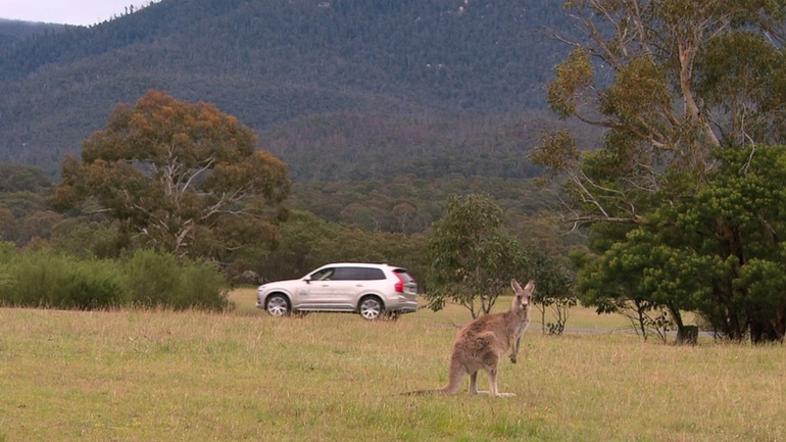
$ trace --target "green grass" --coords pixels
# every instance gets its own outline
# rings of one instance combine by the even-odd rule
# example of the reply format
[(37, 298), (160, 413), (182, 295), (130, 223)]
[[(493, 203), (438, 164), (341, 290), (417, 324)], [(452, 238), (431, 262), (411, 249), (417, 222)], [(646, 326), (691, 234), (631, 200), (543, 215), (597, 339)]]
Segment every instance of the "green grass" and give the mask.
[[(506, 400), (460, 394), (454, 397), (400, 396), (405, 391), (438, 387), (446, 382), (446, 368), (456, 323), (467, 322), (466, 312), (453, 306), (440, 313), (424, 311), (402, 317), (398, 322), (367, 323), (355, 315), (312, 314), (306, 317), (277, 320), (253, 309), (253, 289), (234, 292), (236, 310), (223, 314), (158, 311), (71, 312), (0, 308), (0, 440), (467, 440), (653, 440), (786, 440), (786, 357), (783, 346), (755, 346), (705, 343), (693, 349), (663, 345), (620, 333), (542, 336), (534, 325), (524, 339), (518, 365), (505, 362), (500, 369), (501, 390), (518, 394)], [(571, 320), (590, 322), (595, 313), (578, 308)], [(605, 326), (612, 320), (624, 327), (624, 318), (594, 318)]]

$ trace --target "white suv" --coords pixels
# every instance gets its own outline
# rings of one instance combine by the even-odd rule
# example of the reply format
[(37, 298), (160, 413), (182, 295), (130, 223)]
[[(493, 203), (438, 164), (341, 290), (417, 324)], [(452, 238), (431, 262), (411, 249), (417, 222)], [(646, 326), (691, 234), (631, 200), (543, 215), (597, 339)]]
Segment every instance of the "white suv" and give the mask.
[(400, 314), (417, 311), (417, 284), (406, 269), (385, 264), (336, 263), (326, 265), (317, 269), (300, 279), (268, 283), (258, 287), (257, 307), (266, 310), (271, 316), (284, 316), (294, 312), (318, 311), (335, 312), (356, 312), (368, 320), (375, 320), (383, 315), (396, 317)]

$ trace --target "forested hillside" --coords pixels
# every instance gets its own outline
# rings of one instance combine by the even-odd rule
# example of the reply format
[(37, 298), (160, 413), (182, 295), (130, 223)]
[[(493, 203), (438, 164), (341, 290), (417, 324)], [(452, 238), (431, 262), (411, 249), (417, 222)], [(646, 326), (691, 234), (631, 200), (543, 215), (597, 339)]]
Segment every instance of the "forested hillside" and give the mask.
[(36, 34), (51, 34), (65, 30), (65, 25), (44, 23), (28, 22), (15, 20), (11, 20), (0, 18), (0, 42), (4, 41), (8, 43), (20, 40)]
[(78, 151), (81, 140), (103, 125), (116, 102), (132, 102), (151, 88), (163, 90), (183, 99), (211, 101), (258, 131), (264, 146), (288, 162), (296, 179), (361, 180), (407, 174), (430, 178), (454, 174), (527, 178), (535, 172), (524, 156), (554, 119), (540, 110), (545, 106), (545, 85), (557, 60), (564, 56), (565, 48), (550, 37), (551, 30), (565, 26), (559, 3), (549, 0), (400, 0), (383, 2), (368, 0), (221, 0), (165, 0), (140, 11), (90, 28), (70, 27), (58, 35), (41, 34), (6, 45), (0, 58), (0, 159), (39, 165), (54, 174), (65, 153)]

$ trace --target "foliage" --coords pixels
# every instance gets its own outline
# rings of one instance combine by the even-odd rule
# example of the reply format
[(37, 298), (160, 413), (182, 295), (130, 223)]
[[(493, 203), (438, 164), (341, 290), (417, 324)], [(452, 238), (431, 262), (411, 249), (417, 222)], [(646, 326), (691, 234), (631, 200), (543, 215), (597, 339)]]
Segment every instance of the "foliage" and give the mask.
[[(781, 112), (786, 95), (778, 93), (786, 87), (783, 54), (779, 49), (785, 35), (782, 20), (785, 3), (760, 1), (738, 2), (723, 0), (702, 3), (683, 0), (665, 2), (635, 1), (622, 3), (613, 0), (583, 1), (568, 2), (569, 12), (576, 16), (585, 40), (571, 39), (577, 48), (557, 69), (550, 90), (549, 100), (553, 110), (564, 117), (575, 117), (588, 124), (608, 129), (601, 151), (585, 154), (579, 161), (564, 134), (547, 138), (536, 158), (562, 177), (572, 204), (571, 219), (580, 224), (603, 222), (638, 224), (646, 222), (648, 213), (664, 199), (673, 199), (692, 193), (713, 166), (711, 151), (719, 147), (734, 148), (755, 143), (780, 143), (786, 123)], [(590, 56), (601, 62), (591, 64)]]
[(373, 232), (324, 221), (307, 212), (293, 211), (287, 222), (282, 225), (280, 240), (274, 250), (263, 250), (264, 257), (248, 267), (257, 271), (268, 281), (296, 278), (304, 275), (309, 271), (328, 262), (376, 262), (407, 267), (416, 279), (426, 275), (429, 266), (426, 255), (425, 238), (421, 235), (407, 235), (391, 233)]
[(26, 192), (39, 193), (51, 191), (52, 186), (51, 179), (42, 170), (35, 167), (9, 163), (0, 163), (0, 193)]
[(52, 229), (62, 221), (63, 217), (52, 210), (47, 200), (51, 194), (52, 188), (52, 181), (42, 170), (30, 166), (8, 163), (0, 163), (0, 241), (10, 241), (22, 246), (34, 240), (38, 241), (49, 238)]
[[(63, 156), (78, 151), (80, 141), (102, 126), (107, 109), (119, 100), (131, 102), (151, 88), (163, 89), (184, 100), (207, 100), (232, 114), (266, 137), (265, 145), (291, 166), (296, 179), (352, 179), (356, 173), (379, 179), (406, 173), (433, 176), (477, 170), (521, 174), (533, 169), (521, 153), (531, 146), (545, 123), (555, 119), (533, 109), (544, 109), (544, 88), (550, 69), (566, 51), (550, 37), (549, 29), (562, 29), (567, 21), (554, 0), (519, 0), (512, 2), (473, 0), (470, 6), (451, 0), (384, 2), (372, 0), (295, 1), (191, 0), (159, 2), (136, 13), (87, 28), (70, 26), (56, 35), (37, 35), (0, 50), (0, 83), (5, 95), (0, 103), (0, 158), (38, 165), (54, 175)], [(498, 124), (504, 114), (514, 119), (515, 124)]]
[[(529, 261), (530, 277), (536, 281), (536, 290), (533, 297), (533, 302), (541, 312), (541, 322), (544, 333), (558, 335), (563, 333), (569, 316), (569, 310), (577, 304), (577, 299), (573, 291), (573, 283), (575, 276), (569, 273), (570, 263), (563, 262), (554, 255), (549, 255), (545, 250), (527, 250)], [(546, 322), (546, 310), (551, 310), (555, 322)]]
[(123, 306), (127, 302), (121, 282), (119, 269), (113, 262), (94, 260), (78, 260), (62, 255), (41, 251), (18, 253), (7, 269), (10, 281), (0, 294), (0, 298), (4, 304), (15, 306), (90, 310)]
[(122, 232), (119, 223), (106, 220), (91, 219), (91, 217), (70, 217), (62, 221), (52, 228), (48, 243), (49, 248), (65, 254), (82, 258), (94, 257), (99, 258), (119, 258), (123, 253), (133, 249), (130, 238)]
[[(580, 272), (579, 285), (583, 303), (597, 306), (599, 312), (617, 311), (629, 303), (635, 305), (643, 331), (646, 313), (665, 308), (678, 327), (683, 327), (680, 311), (694, 310), (699, 312), (717, 332), (737, 341), (749, 335), (752, 341), (783, 340), (786, 329), (785, 262), (786, 213), (783, 208), (786, 204), (786, 148), (758, 146), (754, 148), (718, 151), (720, 165), (694, 197), (660, 207), (654, 212), (652, 224), (637, 227), (626, 234), (625, 239), (616, 242)], [(649, 319), (652, 324), (661, 315), (657, 314)]]
[(150, 91), (133, 106), (120, 105), (114, 111), (106, 128), (86, 139), (81, 163), (71, 158), (63, 163), (63, 180), (56, 189), (56, 201), (61, 208), (79, 207), (86, 203), (96, 205), (98, 210), (119, 221), (128, 234), (137, 235), (143, 244), (183, 256), (207, 256), (223, 260), (252, 239), (259, 241), (273, 238), (275, 231), (272, 221), (289, 188), (286, 167), (281, 161), (266, 152), (255, 150), (255, 136), (251, 130), (209, 104), (181, 102), (161, 92)]
[[(751, 178), (743, 172), (753, 167), (762, 145), (783, 143), (786, 124), (782, 110), (786, 104), (783, 45), (786, 29), (783, 21), (786, 3), (779, 1), (651, 1), (581, 0), (566, 3), (585, 38), (565, 37), (576, 50), (557, 68), (549, 92), (549, 104), (561, 117), (574, 117), (590, 125), (607, 128), (601, 149), (577, 155), (576, 143), (563, 132), (546, 136), (535, 159), (551, 170), (566, 194), (566, 218), (577, 227), (590, 225), (592, 250), (602, 256), (599, 261), (590, 260), (578, 288), (585, 298), (603, 310), (626, 310), (632, 312), (643, 333), (648, 323), (662, 332), (672, 320), (682, 333), (681, 309), (697, 309), (709, 315), (720, 332), (739, 340), (749, 327), (752, 339), (781, 339), (783, 335), (738, 310), (747, 310), (729, 300), (736, 298), (738, 273), (749, 258), (723, 248), (737, 249), (738, 229), (747, 228), (748, 220), (739, 219), (751, 210), (764, 220), (756, 225), (767, 232), (780, 221), (754, 202), (726, 207), (727, 212), (700, 215), (703, 204), (721, 203), (720, 188), (736, 196), (756, 194), (742, 182)], [(767, 248), (768, 239), (752, 235), (744, 238), (744, 253)], [(701, 240), (689, 237), (700, 225), (706, 237)], [(674, 231), (690, 218), (684, 237)], [(768, 273), (764, 266), (753, 273)], [(773, 179), (783, 180), (772, 169)], [(775, 308), (766, 317), (778, 314)]]
[(4, 19), (0, 18), (0, 37), (7, 37), (13, 41), (19, 40), (38, 34), (43, 34), (47, 35), (64, 30), (65, 26), (63, 25), (46, 23), (30, 22)]
[(127, 288), (129, 300), (134, 306), (151, 307), (161, 306), (180, 310), (190, 308), (217, 310), (226, 308), (225, 290), (226, 282), (215, 265), (205, 261), (180, 261), (172, 254), (163, 254), (148, 250), (139, 250), (123, 262), (123, 275), (125, 287)]
[(78, 258), (45, 249), (33, 251), (15, 252), (4, 246), (0, 252), (0, 259), (3, 269), (0, 273), (0, 305), (89, 310), (136, 306), (180, 309), (193, 308), (217, 310), (226, 307), (225, 291), (226, 283), (222, 275), (214, 265), (201, 261), (179, 260), (172, 255), (150, 251), (140, 250), (127, 258), (116, 260), (89, 258)]
[[(483, 177), (418, 178), (410, 175), (405, 175), (386, 180), (343, 181), (327, 182), (295, 182), (289, 204), (294, 208), (307, 210), (326, 220), (364, 229), (408, 234), (424, 232), (443, 214), (447, 200), (453, 195), (465, 195), (473, 193), (489, 194), (506, 210), (506, 220), (511, 222), (527, 215), (534, 216), (555, 204), (553, 193), (538, 187), (532, 180)], [(356, 216), (359, 212), (370, 216), (363, 218)]]
[(431, 288), (426, 294), (429, 301), (429, 307), (436, 311), (442, 309), (448, 300), (458, 303), (469, 310), (473, 318), (490, 312), (499, 296), (513, 277), (521, 278), (527, 270), (527, 259), (521, 246), (503, 227), (502, 210), (490, 197), (475, 194), (450, 198), (445, 215), (436, 223), (428, 240), (428, 247), (431, 264)]

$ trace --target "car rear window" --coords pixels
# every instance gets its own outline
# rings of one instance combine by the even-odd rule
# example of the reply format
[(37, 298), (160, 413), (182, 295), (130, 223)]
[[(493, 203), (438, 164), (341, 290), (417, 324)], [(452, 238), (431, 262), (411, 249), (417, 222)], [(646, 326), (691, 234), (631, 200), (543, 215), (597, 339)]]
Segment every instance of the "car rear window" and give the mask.
[(375, 268), (353, 267), (338, 267), (331, 279), (336, 280), (365, 281), (363, 280), (382, 280), (386, 279), (383, 271)]

